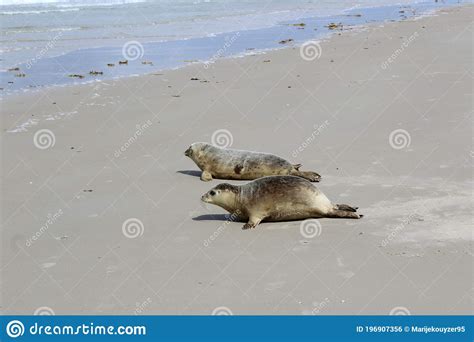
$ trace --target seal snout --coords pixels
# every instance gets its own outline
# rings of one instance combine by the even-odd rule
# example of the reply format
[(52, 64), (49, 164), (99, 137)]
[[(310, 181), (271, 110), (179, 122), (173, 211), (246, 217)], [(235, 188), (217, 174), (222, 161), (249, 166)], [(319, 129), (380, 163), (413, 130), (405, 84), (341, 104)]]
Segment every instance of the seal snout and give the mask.
[(206, 202), (204, 203), (208, 203), (210, 202), (210, 198), (208, 193), (205, 194), (201, 196), (201, 201)]
[(190, 157), (192, 154), (192, 150), (190, 146), (184, 153), (185, 156)]
[(214, 199), (217, 194), (218, 196), (218, 190), (211, 189), (211, 190), (204, 194), (201, 198), (202, 201), (208, 203), (215, 203), (215, 201), (213, 201), (213, 197)]

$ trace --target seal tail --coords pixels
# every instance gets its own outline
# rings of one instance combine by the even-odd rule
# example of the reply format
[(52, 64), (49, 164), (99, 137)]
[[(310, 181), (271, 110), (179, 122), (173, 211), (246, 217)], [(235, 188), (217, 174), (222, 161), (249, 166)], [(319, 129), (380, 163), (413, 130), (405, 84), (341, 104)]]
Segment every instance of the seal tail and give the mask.
[(352, 207), (348, 205), (344, 204), (338, 204), (334, 205), (333, 209), (328, 212), (325, 216), (327, 217), (336, 218), (346, 218), (359, 219), (363, 217), (363, 215), (357, 213), (357, 207)]

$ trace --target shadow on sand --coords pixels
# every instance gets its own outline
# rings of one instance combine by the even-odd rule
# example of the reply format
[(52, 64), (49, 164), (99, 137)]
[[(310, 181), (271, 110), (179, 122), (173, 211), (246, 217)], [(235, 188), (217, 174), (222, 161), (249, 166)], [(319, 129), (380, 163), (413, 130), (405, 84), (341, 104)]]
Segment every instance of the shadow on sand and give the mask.
[[(191, 218), (195, 221), (230, 221), (229, 218), (230, 218), (230, 214), (203, 214), (205, 215), (201, 215)], [(242, 221), (231, 220), (236, 222), (240, 222)]]
[(178, 170), (180, 171), (175, 171), (178, 173), (191, 176), (198, 177), (200, 178), (202, 172), (201, 171), (193, 170)]

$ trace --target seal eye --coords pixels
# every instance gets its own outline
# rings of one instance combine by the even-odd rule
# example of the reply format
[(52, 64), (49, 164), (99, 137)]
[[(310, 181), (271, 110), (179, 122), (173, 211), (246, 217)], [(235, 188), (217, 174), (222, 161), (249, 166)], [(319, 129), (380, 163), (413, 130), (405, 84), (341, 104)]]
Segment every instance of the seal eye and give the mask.
[(208, 193), (212, 196), (213, 196), (217, 193), (213, 190), (212, 190)]

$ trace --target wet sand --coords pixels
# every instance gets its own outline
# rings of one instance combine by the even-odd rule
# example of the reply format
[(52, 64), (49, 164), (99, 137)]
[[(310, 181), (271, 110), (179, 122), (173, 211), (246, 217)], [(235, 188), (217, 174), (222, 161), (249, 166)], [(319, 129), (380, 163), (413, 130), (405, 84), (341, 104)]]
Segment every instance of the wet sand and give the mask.
[[(2, 193), (1, 312), (5, 314), (29, 314), (44, 306), (58, 314), (211, 314), (216, 308), (238, 314), (384, 314), (406, 312), (413, 314), (472, 314), (474, 295), (472, 291), (472, 25), (473, 5), (439, 11), (436, 16), (369, 27), (358, 32), (342, 30), (320, 43), (321, 55), (310, 62), (302, 58), (298, 46), (243, 58), (220, 60), (212, 65), (193, 64), (179, 70), (86, 85), (49, 89), (7, 98), (2, 105)], [(183, 153), (193, 141), (210, 141), (219, 132), (219, 143), (231, 142), (233, 148), (271, 152), (320, 173), (324, 179), (317, 185), (333, 202), (357, 205), (364, 218), (360, 220), (320, 219), (315, 233), (301, 231), (302, 222), (262, 223), (257, 229), (243, 231), (241, 222), (227, 222), (224, 210), (200, 203), (200, 196), (221, 181), (200, 182), (198, 168)]]

